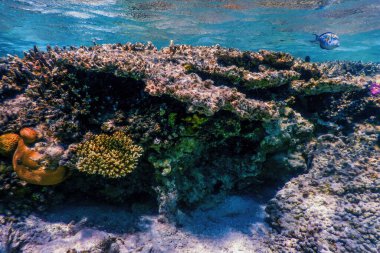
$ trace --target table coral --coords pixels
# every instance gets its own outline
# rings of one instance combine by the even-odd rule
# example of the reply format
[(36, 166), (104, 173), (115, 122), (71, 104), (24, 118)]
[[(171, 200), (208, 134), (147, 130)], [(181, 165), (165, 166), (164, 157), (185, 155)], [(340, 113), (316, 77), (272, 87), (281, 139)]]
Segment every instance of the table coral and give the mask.
[(368, 81), (363, 77), (355, 77), (349, 76), (347, 77), (323, 78), (316, 80), (312, 79), (309, 81), (300, 80), (292, 81), (291, 85), (293, 89), (297, 92), (301, 94), (308, 95), (316, 95), (324, 93), (336, 93), (344, 91), (346, 92), (350, 91), (359, 90), (364, 90)]
[(142, 153), (143, 149), (139, 146), (134, 144), (131, 138), (122, 132), (116, 132), (112, 135), (103, 134), (91, 136), (89, 139), (79, 144), (77, 152), (78, 159), (77, 166), (78, 170), (90, 174), (96, 174), (111, 178), (117, 178), (124, 177), (131, 173), (136, 168), (138, 160)]

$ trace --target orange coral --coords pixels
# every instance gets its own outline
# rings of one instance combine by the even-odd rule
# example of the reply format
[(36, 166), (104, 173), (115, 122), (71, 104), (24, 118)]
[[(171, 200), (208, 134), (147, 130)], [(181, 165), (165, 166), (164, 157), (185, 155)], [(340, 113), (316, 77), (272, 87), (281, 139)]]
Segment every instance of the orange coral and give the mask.
[(0, 155), (9, 156), (16, 150), (18, 142), (20, 138), (19, 135), (13, 133), (9, 133), (0, 136)]
[(30, 144), (35, 142), (37, 140), (38, 136), (38, 135), (37, 131), (32, 128), (24, 128), (20, 130), (20, 135), (23, 139), (26, 144)]
[(24, 140), (19, 140), (17, 149), (13, 157), (13, 167), (18, 176), (23, 180), (29, 183), (39, 185), (53, 185), (58, 184), (65, 180), (68, 176), (67, 169), (61, 166), (54, 170), (46, 170), (42, 165), (41, 167), (40, 162), (44, 157), (39, 153), (30, 149), (25, 145)]

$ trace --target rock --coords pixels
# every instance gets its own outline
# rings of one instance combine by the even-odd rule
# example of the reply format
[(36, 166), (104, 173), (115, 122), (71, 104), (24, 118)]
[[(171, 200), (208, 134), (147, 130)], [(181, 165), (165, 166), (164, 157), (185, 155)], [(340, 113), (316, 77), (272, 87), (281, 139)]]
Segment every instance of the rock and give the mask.
[(25, 249), (25, 252), (37, 252), (35, 251), (44, 252), (65, 253), (70, 250), (75, 250), (76, 252), (85, 251), (89, 251), (94, 250), (100, 244), (108, 237), (107, 233), (94, 230), (90, 229), (83, 229), (73, 236), (55, 240), (40, 246), (39, 245), (35, 245), (29, 249)]

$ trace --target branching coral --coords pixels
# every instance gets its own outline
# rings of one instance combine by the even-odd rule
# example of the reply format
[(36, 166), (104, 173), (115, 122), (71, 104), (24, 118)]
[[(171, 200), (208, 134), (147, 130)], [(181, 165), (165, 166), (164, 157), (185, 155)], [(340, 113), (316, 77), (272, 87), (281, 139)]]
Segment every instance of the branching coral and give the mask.
[(139, 146), (134, 144), (132, 139), (122, 132), (116, 132), (112, 135), (100, 134), (91, 136), (90, 139), (83, 142), (78, 145), (77, 154), (78, 158), (77, 167), (80, 171), (90, 174), (96, 174), (111, 178), (116, 178), (125, 177), (135, 169), (137, 165), (139, 157), (142, 155), (143, 149)]

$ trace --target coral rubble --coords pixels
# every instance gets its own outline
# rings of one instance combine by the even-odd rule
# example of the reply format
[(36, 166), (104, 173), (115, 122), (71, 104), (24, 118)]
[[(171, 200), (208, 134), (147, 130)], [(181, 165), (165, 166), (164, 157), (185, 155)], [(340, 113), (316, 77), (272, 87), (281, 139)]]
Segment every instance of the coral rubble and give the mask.
[[(200, 47), (173, 44), (158, 51), (152, 44), (128, 43), (75, 48), (48, 47), (45, 52), (35, 48), (25, 53), (24, 59), (13, 56), (1, 60), (0, 85), (0, 154), (9, 155), (18, 146), (13, 158), (13, 167), (19, 178), (33, 184), (48, 185), (60, 183), (55, 190), (68, 197), (74, 193), (120, 203), (138, 196), (147, 196), (157, 199), (160, 213), (173, 220), (182, 215), (180, 209), (197, 205), (212, 195), (222, 195), (232, 191), (248, 189), (266, 180), (287, 181), (292, 175), (302, 172), (306, 174), (292, 180), (277, 195), (267, 209), (273, 227), (278, 230), (277, 241), (288, 244), (290, 251), (316, 251), (320, 249), (358, 252), (378, 245), (370, 240), (377, 240), (378, 228), (366, 242), (360, 240), (345, 246), (350, 242), (336, 239), (338, 235), (351, 236), (331, 225), (336, 221), (347, 225), (346, 213), (356, 212), (353, 203), (360, 198), (365, 201), (357, 219), (365, 219), (364, 208), (377, 208), (373, 201), (377, 185), (369, 183), (379, 177), (377, 151), (380, 120), (380, 97), (371, 95), (371, 87), (380, 71), (378, 65), (345, 62), (325, 63), (312, 63), (297, 59), (286, 53), (265, 51), (245, 52), (218, 46)], [(332, 153), (358, 165), (332, 160)], [(327, 241), (315, 233), (324, 229), (331, 240)], [(346, 189), (341, 184), (347, 180), (353, 182), (352, 188)], [(316, 223), (305, 229), (309, 220), (316, 217)], [(336, 145), (331, 145), (329, 139), (342, 140)], [(29, 187), (22, 184), (16, 185), (15, 189)], [(322, 209), (323, 203), (331, 203), (328, 208)], [(353, 233), (357, 235), (361, 233), (355, 226)], [(15, 135), (21, 129), (21, 140)], [(317, 211), (313, 203), (322, 205)], [(3, 163), (11, 165), (5, 156)], [(294, 203), (300, 203), (299, 208), (293, 207)], [(317, 226), (320, 220), (326, 221)]]

